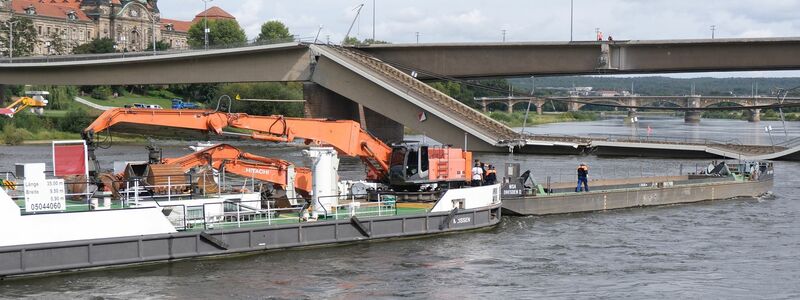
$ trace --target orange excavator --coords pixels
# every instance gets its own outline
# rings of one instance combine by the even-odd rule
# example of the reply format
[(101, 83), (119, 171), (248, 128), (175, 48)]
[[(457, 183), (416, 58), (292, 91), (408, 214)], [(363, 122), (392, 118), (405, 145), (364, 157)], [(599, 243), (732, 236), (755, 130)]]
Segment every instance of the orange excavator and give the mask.
[[(202, 166), (209, 166), (217, 170), (221, 170), (241, 176), (275, 184), (276, 188), (291, 193), (295, 191), (306, 197), (312, 189), (311, 172), (308, 168), (296, 167), (290, 162), (278, 159), (264, 157), (248, 153), (228, 144), (217, 144), (201, 151), (189, 154), (182, 157), (162, 159), (162, 163), (177, 165), (185, 172), (195, 167)], [(289, 198), (296, 198), (290, 194)]]
[(446, 183), (452, 185), (460, 185), (468, 180), (472, 153), (457, 148), (445, 147), (431, 147), (406, 143), (389, 146), (362, 129), (357, 121), (345, 120), (336, 120), (301, 118), (292, 118), (281, 116), (256, 116), (240, 113), (204, 110), (160, 110), (129, 108), (121, 108), (106, 111), (84, 130), (82, 135), (89, 148), (89, 158), (96, 161), (94, 153), (96, 134), (115, 126), (152, 127), (148, 132), (158, 132), (168, 128), (181, 129), (274, 142), (291, 142), (299, 138), (304, 139), (306, 144), (328, 145), (334, 148), (342, 155), (359, 157), (367, 167), (367, 180), (385, 183), (402, 190), (413, 190), (422, 184), (433, 183)]

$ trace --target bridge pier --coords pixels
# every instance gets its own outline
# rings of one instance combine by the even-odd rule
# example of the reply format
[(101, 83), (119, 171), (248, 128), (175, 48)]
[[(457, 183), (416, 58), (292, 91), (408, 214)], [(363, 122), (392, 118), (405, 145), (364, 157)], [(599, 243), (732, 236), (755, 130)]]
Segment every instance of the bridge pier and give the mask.
[(402, 141), (404, 137), (404, 126), (399, 123), (363, 106), (364, 116), (364, 120), (361, 119), (359, 105), (355, 102), (347, 98), (325, 88), (315, 83), (308, 82), (303, 84), (303, 90), (305, 102), (304, 112), (306, 117), (316, 118), (345, 119), (357, 121), (366, 126), (368, 132), (385, 142), (389, 143)]
[(568, 111), (571, 112), (575, 112), (579, 111), (580, 107), (580, 103), (574, 102), (577, 101), (577, 97), (571, 96), (570, 95), (570, 100), (571, 100), (568, 105)]
[(626, 118), (624, 119), (624, 123), (627, 124), (634, 124), (637, 117), (637, 113), (635, 109), (629, 109)]
[(702, 112), (698, 111), (688, 110), (685, 113), (685, 118), (684, 116), (685, 123), (694, 123), (692, 124), (700, 123)]
[(749, 115), (748, 116), (748, 121), (751, 122), (759, 122), (760, 120), (760, 113), (761, 109), (750, 109), (752, 110), (748, 110)]
[[(685, 123), (690, 123), (695, 124), (700, 123), (702, 112), (694, 110), (686, 110), (684, 119)], [(699, 95), (691, 95), (686, 99), (687, 103), (686, 107), (691, 109), (692, 108), (697, 108), (701, 107), (701, 100)]]

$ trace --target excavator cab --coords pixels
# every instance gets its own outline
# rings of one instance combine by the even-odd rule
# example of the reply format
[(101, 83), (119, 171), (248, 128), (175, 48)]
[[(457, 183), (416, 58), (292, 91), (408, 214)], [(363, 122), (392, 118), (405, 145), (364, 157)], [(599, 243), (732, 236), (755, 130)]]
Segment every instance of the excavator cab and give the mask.
[(392, 145), (392, 149), (389, 173), (389, 181), (391, 186), (403, 188), (406, 187), (410, 188), (418, 186), (421, 183), (425, 183), (429, 182), (429, 169), (428, 146), (423, 146), (418, 143), (410, 142), (404, 142), (404, 143)]
[(405, 142), (392, 145), (392, 150), (389, 167), (389, 183), (393, 188), (406, 191), (418, 190), (421, 184), (440, 183), (466, 182), (466, 173), (471, 154), (460, 149), (443, 146), (433, 146), (423, 145), (418, 142)]

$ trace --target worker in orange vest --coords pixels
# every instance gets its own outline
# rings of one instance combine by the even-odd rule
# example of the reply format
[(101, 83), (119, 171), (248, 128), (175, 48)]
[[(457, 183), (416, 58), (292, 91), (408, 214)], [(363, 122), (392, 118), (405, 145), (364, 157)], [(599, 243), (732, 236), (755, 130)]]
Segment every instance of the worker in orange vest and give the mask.
[(492, 165), (488, 165), (488, 167), (487, 174), (484, 180), (485, 184), (488, 185), (492, 185), (496, 183), (497, 182), (496, 171), (495, 167)]

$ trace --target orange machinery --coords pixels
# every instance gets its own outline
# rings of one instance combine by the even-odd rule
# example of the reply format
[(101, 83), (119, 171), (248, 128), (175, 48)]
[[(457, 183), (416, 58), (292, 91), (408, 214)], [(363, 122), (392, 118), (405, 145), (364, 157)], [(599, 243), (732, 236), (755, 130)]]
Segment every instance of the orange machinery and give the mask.
[[(254, 116), (246, 114), (204, 110), (160, 110), (129, 108), (121, 108), (106, 111), (84, 130), (82, 135), (90, 147), (90, 159), (94, 159), (94, 140), (96, 134), (113, 126), (125, 124), (130, 125), (163, 127), (194, 130), (222, 135), (244, 137), (265, 141), (280, 142), (291, 142), (298, 138), (304, 139), (307, 144), (329, 145), (337, 150), (341, 155), (360, 157), (367, 167), (367, 179), (388, 183), (393, 186), (410, 186), (410, 189), (423, 183), (440, 182), (464, 182), (468, 180), (468, 173), (470, 169), (471, 153), (454, 148), (442, 152), (444, 148), (411, 147), (406, 144), (390, 146), (379, 140), (361, 128), (358, 122), (347, 120), (336, 120), (301, 118), (292, 118), (281, 116)], [(410, 171), (431, 168), (429, 157), (436, 161), (434, 176), (420, 177), (423, 173)], [(414, 179), (406, 181), (400, 173), (416, 175)], [(403, 172), (394, 172), (397, 176), (390, 176), (390, 169), (403, 169)], [(226, 128), (235, 128), (242, 132), (225, 131)], [(439, 170), (443, 168), (452, 168), (448, 170)], [(399, 151), (403, 154), (394, 154)]]
[(290, 162), (278, 159), (264, 157), (244, 152), (237, 148), (227, 144), (218, 144), (201, 151), (189, 154), (182, 157), (164, 159), (161, 163), (177, 165), (185, 172), (195, 167), (206, 165), (218, 170), (224, 169), (225, 171), (245, 177), (272, 183), (281, 189), (290, 192), (296, 190), (303, 195), (308, 195), (312, 187), (311, 172), (308, 168), (294, 167)]

